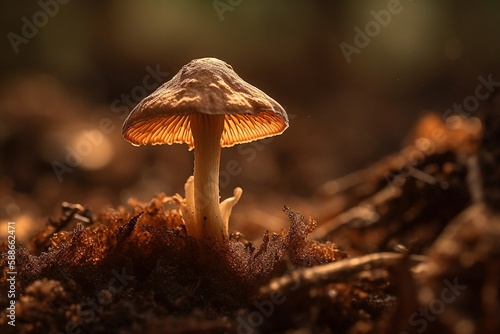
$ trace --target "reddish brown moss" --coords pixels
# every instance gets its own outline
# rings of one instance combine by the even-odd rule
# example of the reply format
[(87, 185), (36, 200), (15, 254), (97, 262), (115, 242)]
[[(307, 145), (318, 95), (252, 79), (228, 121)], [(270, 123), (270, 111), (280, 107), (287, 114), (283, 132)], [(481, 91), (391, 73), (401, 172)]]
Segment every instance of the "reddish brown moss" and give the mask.
[[(169, 314), (192, 316), (194, 312), (202, 311), (205, 319), (231, 313), (247, 305), (258, 288), (274, 277), (283, 274), (288, 268), (309, 266), (338, 260), (346, 256), (330, 243), (323, 244), (307, 242), (308, 235), (315, 228), (315, 221), (309, 220), (285, 207), (284, 211), (290, 219), (290, 229), (277, 234), (266, 231), (262, 243), (256, 248), (239, 233), (233, 234), (227, 249), (216, 244), (200, 249), (196, 241), (187, 235), (180, 214), (175, 210), (164, 207), (164, 195), (160, 194), (149, 203), (143, 204), (131, 199), (132, 211), (107, 209), (96, 217), (92, 224), (85, 226), (78, 222), (72, 231), (53, 232), (70, 223), (66, 215), (48, 224), (46, 229), (35, 236), (30, 247), (41, 253), (37, 255), (22, 247), (17, 250), (18, 279), (20, 292), (33, 300), (44, 299), (36, 308), (22, 306), (22, 322), (18, 328), (29, 333), (56, 323), (62, 326), (69, 321), (79, 328), (97, 331), (103, 319), (112, 324), (116, 313), (108, 314), (105, 300), (113, 300), (110, 307), (115, 309), (133, 307), (128, 311), (139, 317), (151, 312), (164, 319)], [(90, 306), (97, 303), (100, 322), (94, 322)], [(7, 301), (3, 295), (0, 303), (3, 307)], [(0, 285), (6, 285), (5, 272)], [(6, 258), (3, 254), (0, 262), (5, 263)]]

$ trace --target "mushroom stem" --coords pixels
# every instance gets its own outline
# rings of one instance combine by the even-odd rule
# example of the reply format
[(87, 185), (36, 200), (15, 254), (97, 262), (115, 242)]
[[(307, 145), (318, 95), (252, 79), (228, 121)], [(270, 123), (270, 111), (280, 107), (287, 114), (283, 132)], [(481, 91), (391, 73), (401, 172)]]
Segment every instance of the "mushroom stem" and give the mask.
[(221, 215), (219, 204), (219, 172), (221, 148), (220, 142), (224, 126), (224, 115), (217, 115), (191, 114), (190, 121), (194, 142), (195, 151), (194, 156), (194, 200), (196, 228), (196, 238), (200, 240), (209, 238), (213, 238), (220, 243), (227, 242), (228, 236)]

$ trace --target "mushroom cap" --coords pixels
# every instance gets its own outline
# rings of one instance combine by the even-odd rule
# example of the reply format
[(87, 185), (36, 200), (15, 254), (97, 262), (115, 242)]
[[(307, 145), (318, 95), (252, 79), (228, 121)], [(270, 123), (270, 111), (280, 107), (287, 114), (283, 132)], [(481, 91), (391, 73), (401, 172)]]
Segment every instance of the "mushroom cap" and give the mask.
[(190, 115), (195, 113), (209, 115), (224, 115), (224, 127), (220, 143), (221, 147), (229, 147), (239, 143), (244, 143), (280, 134), (285, 131), (288, 126), (288, 117), (284, 109), (280, 104), (260, 90), (249, 84), (239, 77), (230, 65), (216, 58), (200, 58), (192, 61), (186, 65), (169, 81), (165, 83), (139, 103), (128, 116), (123, 125), (122, 132), (124, 138), (134, 145), (187, 143), (191, 150), (194, 146), (194, 142), (190, 124)]

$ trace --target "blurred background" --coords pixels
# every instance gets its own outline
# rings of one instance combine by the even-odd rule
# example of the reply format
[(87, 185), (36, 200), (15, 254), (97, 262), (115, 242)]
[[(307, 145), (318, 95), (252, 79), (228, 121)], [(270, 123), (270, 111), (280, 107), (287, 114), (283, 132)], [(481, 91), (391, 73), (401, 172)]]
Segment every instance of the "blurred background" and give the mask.
[(367, 166), (388, 154), (398, 151), (416, 120), (426, 112), (433, 111), (440, 115), (475, 92), (479, 76), (499, 78), (500, 42), (500, 1), (360, 1), (236, 0), (202, 1), (119, 0), (97, 1), (40, 0), (27, 2), (7, 2), (0, 13), (0, 172), (0, 204), (1, 236), (6, 234), (5, 221), (16, 221), (19, 241), (25, 240), (51, 217), (58, 217), (62, 201), (79, 203), (97, 213), (106, 207), (125, 205), (130, 196), (146, 202), (159, 192), (184, 194), (183, 184), (193, 170), (193, 154), (183, 145), (134, 148), (121, 137), (121, 126), (125, 117), (141, 99), (153, 91), (192, 59), (211, 56), (227, 61), (243, 79), (263, 90), (283, 105), (291, 117), (290, 128), (280, 137), (222, 150), (221, 172), (227, 171), (227, 163), (234, 160), (241, 167), (235, 175), (221, 173), (221, 197), (229, 197), (236, 186), (244, 187), (244, 195), (232, 215), (232, 229), (243, 230), (255, 238), (267, 228), (274, 230), (288, 224), (280, 209), (285, 204), (314, 218), (318, 198), (323, 197), (329, 181)]

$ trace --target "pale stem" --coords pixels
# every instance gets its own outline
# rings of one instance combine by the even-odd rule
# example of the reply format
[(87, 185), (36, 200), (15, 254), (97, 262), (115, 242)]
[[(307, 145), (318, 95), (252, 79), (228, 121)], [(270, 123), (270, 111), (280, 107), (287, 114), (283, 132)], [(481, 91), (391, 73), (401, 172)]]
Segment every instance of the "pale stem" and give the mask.
[(190, 117), (191, 128), (194, 140), (195, 151), (194, 168), (194, 195), (195, 219), (197, 226), (197, 239), (214, 239), (222, 243), (227, 242), (228, 236), (221, 215), (219, 204), (219, 172), (221, 148), (220, 144), (224, 123), (224, 115), (214, 115), (192, 114)]

